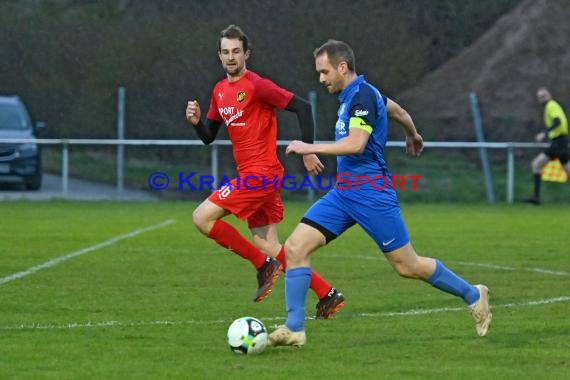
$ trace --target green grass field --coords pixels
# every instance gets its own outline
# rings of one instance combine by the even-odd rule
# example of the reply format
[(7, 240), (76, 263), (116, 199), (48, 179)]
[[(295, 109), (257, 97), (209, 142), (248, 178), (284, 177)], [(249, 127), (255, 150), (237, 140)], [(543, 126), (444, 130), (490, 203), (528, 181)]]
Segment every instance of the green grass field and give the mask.
[[(232, 354), (226, 343), (226, 330), (233, 319), (247, 314), (260, 318), (271, 329), (285, 319), (283, 280), (279, 280), (272, 294), (261, 304), (251, 302), (256, 288), (255, 273), (251, 265), (198, 234), (190, 223), (194, 202), (133, 203), (57, 202), (0, 202), (0, 379), (443, 379), (570, 379), (570, 268), (569, 243), (570, 207), (566, 205), (527, 206), (447, 205), (403, 205), (403, 212), (417, 252), (438, 258), (469, 281), (489, 285), (495, 322), (487, 338), (477, 338), (472, 320), (461, 301), (421, 282), (401, 279), (393, 272), (371, 240), (356, 227), (317, 253), (313, 260), (314, 267), (346, 295), (347, 306), (330, 321), (307, 321), (308, 344), (300, 349), (284, 348), (268, 349), (257, 358)], [(308, 205), (301, 203), (286, 204), (286, 219), (280, 230), (283, 239), (290, 232)], [(307, 303), (312, 317), (316, 298), (311, 292)], [(245, 232), (244, 223), (229, 219)]]

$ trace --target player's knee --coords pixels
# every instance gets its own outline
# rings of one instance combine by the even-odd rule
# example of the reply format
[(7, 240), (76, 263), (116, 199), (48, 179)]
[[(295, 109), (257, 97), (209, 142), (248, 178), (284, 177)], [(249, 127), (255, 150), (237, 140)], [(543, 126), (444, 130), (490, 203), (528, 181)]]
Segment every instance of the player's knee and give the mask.
[(291, 238), (287, 239), (284, 245), (285, 248), (286, 258), (288, 266), (295, 266), (300, 265), (306, 260), (307, 256), (300, 241), (297, 239), (289, 237)]
[(531, 169), (534, 174), (539, 174), (542, 168), (539, 162), (533, 161), (531, 164)]
[(209, 223), (208, 219), (207, 221), (200, 209), (199, 208), (193, 211), (192, 218), (193, 223), (199, 231), (206, 235), (208, 234), (211, 228), (211, 223)]

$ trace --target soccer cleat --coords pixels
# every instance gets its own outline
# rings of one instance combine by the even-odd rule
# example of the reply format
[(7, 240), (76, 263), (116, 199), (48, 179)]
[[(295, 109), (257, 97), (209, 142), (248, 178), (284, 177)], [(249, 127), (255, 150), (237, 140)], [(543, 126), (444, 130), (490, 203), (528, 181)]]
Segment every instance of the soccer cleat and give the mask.
[(333, 287), (326, 296), (317, 303), (316, 308), (316, 319), (329, 319), (344, 306), (345, 300), (343, 294), (339, 292)]
[(266, 261), (258, 271), (257, 273), (258, 287), (254, 302), (259, 302), (263, 300), (271, 291), (274, 285), (280, 274), (282, 268), (282, 264), (278, 260), (268, 257), (267, 257)]
[(479, 300), (477, 302), (470, 306), (471, 313), (475, 321), (477, 334), (480, 336), (485, 336), (487, 333), (490, 327), (492, 319), (492, 314), (490, 310), (489, 301), (489, 291), (487, 287), (483, 285), (475, 285), (479, 292), (480, 296)]
[(301, 331), (297, 332), (292, 331), (285, 325), (279, 325), (277, 329), (270, 334), (268, 338), (268, 344), (270, 347), (281, 346), (294, 346), (298, 347), (302, 346), (306, 344), (306, 335), (305, 331)]

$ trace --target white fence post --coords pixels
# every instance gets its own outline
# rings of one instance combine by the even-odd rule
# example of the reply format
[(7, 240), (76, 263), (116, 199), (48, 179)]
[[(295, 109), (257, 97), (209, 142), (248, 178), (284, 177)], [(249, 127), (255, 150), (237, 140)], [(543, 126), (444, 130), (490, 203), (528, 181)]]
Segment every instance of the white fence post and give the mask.
[[(492, 180), (492, 176), (489, 165), (489, 162), (485, 146), (481, 146), (479, 150), (486, 190), (488, 202), (493, 204), (495, 201), (495, 197), (494, 193)], [(477, 96), (474, 92), (470, 92), (469, 96), (474, 123), (474, 128), (476, 133), (477, 141), (480, 142), (485, 142), (482, 123), (482, 119), (480, 113)]]
[(218, 187), (218, 175), (219, 177), (218, 170), (218, 145), (214, 144), (211, 148), (211, 174), (214, 180), (214, 185)]
[[(308, 92), (308, 96), (309, 102), (311, 105), (314, 124), (316, 129), (317, 123), (317, 92), (313, 90)], [(307, 200), (312, 202), (315, 196), (315, 192), (314, 188), (311, 187), (313, 186), (308, 186), (307, 193)], [(314, 176), (310, 176), (312, 184), (313, 182), (314, 184)], [(316, 139), (316, 131), (314, 131), (313, 134), (314, 139)]]
[(67, 196), (68, 192), (69, 167), (69, 145), (67, 141), (68, 140), (63, 140), (62, 143), (62, 192), (64, 196)]
[(512, 204), (514, 199), (514, 171), (515, 167), (514, 162), (514, 150), (512, 146), (507, 147), (507, 196), (506, 201), (508, 204)]
[[(119, 87), (118, 91), (117, 108), (118, 113), (117, 120), (117, 139), (122, 142), (125, 138), (125, 105), (126, 91), (124, 87)], [(124, 188), (124, 152), (125, 148), (123, 144), (119, 143), (117, 146), (117, 159), (116, 166), (117, 192), (121, 193)]]

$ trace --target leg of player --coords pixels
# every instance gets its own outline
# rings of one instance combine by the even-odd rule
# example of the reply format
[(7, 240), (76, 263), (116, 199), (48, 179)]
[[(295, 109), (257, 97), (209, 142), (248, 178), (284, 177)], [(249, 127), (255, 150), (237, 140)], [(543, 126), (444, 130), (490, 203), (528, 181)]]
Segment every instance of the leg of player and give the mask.
[(258, 288), (254, 301), (258, 302), (264, 299), (269, 293), (278, 277), (281, 270), (281, 264), (276, 260), (265, 255), (248, 240), (241, 235), (233, 226), (221, 220), (222, 217), (229, 215), (229, 212), (206, 199), (196, 209), (193, 214), (193, 221), (200, 232), (217, 242), (221, 246), (230, 250), (245, 259), (251, 262), (258, 272)]
[(563, 164), (563, 167), (567, 174), (570, 179), (570, 162), (565, 162), (567, 163)]
[[(345, 302), (343, 294), (329, 284), (326, 280), (313, 270), (311, 274), (310, 287), (318, 297), (319, 301), (316, 307), (316, 319), (329, 319), (344, 306)], [(267, 226), (251, 228), (253, 243), (266, 255), (277, 259), (282, 265), (282, 270), (286, 271), (285, 247), (279, 243), (278, 232), (278, 224), (272, 224)]]
[(438, 289), (456, 296), (462, 298), (469, 307), (476, 324), (476, 330), (479, 336), (486, 335), (491, 324), (492, 316), (489, 306), (488, 288), (483, 285), (472, 285), (457, 275), (447, 268), (438, 260), (417, 255), (410, 242), (407, 244), (400, 248), (385, 254), (390, 263), (399, 275), (406, 278), (422, 279)]
[[(329, 319), (345, 305), (345, 300), (344, 295), (326, 281), (320, 274), (313, 270), (311, 273), (310, 288), (315, 293), (319, 300), (316, 306), (316, 310), (315, 319)], [(277, 258), (282, 264), (285, 270), (286, 268), (285, 251), (285, 246), (282, 246)]]
[(306, 342), (306, 335), (304, 329), (305, 311), (306, 299), (311, 279), (310, 254), (320, 247), (326, 244), (326, 239), (319, 231), (312, 227), (302, 223), (300, 223), (285, 243), (285, 249), (288, 266), (285, 278), (285, 284), (287, 319), (285, 324), (279, 327), (269, 335), (269, 345), (272, 346), (288, 345), (293, 346), (303, 346)]
[(534, 191), (533, 195), (525, 200), (526, 203), (530, 203), (536, 205), (540, 205), (540, 194), (542, 178), (541, 177), (541, 171), (544, 166), (549, 162), (550, 158), (544, 153), (540, 153), (539, 155), (535, 157), (531, 163), (531, 169), (533, 174), (534, 186)]

